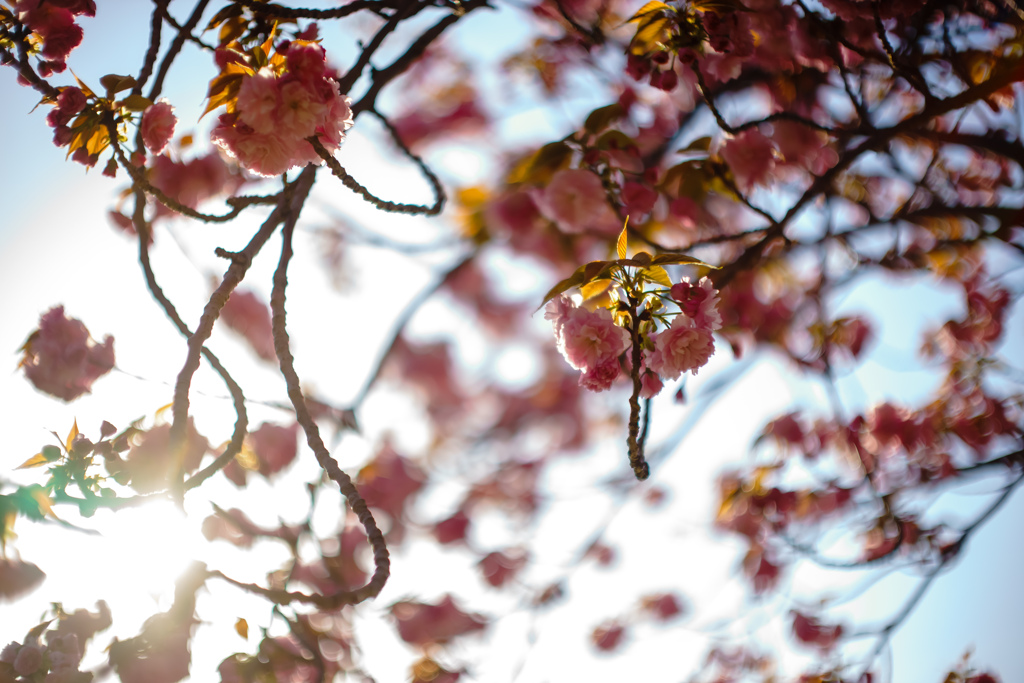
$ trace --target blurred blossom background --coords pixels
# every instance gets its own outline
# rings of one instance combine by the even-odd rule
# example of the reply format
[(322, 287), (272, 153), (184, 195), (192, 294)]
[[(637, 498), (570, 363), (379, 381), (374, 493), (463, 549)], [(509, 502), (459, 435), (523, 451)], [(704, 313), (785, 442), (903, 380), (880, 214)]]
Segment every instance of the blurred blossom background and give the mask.
[[(519, 8), (505, 3), (457, 24), (439, 48), (467, 63), (466, 73), (414, 72), (385, 91), (381, 104), (410, 144), (419, 143), (453, 198), (440, 220), (386, 215), (361, 202), (323, 174), (300, 221), (287, 306), (297, 368), (307, 390), (331, 406), (347, 406), (363, 392), (396, 327), (413, 311), (394, 361), (371, 387), (357, 415), (359, 430), (327, 429), (326, 437), (342, 467), (354, 475), (386, 445), (430, 475), (422, 490), (413, 471), (405, 539), (395, 552), (391, 580), (378, 598), (355, 609), (351, 621), (362, 670), (378, 681), (406, 680), (419, 657), (414, 623), (404, 643), (395, 633), (394, 603), (454, 596), (457, 606), (488, 625), (435, 652), (441, 661), (466, 667), (465, 680), (489, 682), (684, 680), (705, 666), (708, 649), (737, 643), (776, 657), (782, 670), (794, 673), (829, 649), (830, 634), (803, 623), (805, 643), (793, 647), (794, 614), (828, 609), (829, 620), (851, 627), (829, 661), (863, 659), (876, 643), (871, 627), (888, 623), (926, 579), (927, 570), (906, 559), (846, 571), (794, 558), (775, 591), (756, 592), (743, 570), (749, 544), (730, 531), (720, 496), (731, 472), (748, 467), (756, 454), (785, 446), (785, 437), (761, 434), (769, 421), (794, 412), (826, 418), (836, 398), (848, 415), (865, 414), (880, 402), (916, 407), (941, 386), (943, 369), (921, 352), (945, 322), (965, 315), (962, 293), (930, 276), (871, 275), (830, 294), (836, 315), (864, 315), (873, 330), (858, 358), (835, 370), (835, 393), (779, 354), (757, 350), (738, 358), (723, 339), (709, 365), (684, 383), (685, 401), (675, 400), (676, 383), (652, 401), (648, 452), (653, 474), (645, 484), (632, 483), (624, 447), (627, 389), (586, 396), (591, 438), (583, 452), (549, 463), (516, 504), (531, 512), (518, 516), (485, 502), (464, 521), (459, 504), (494, 454), (471, 442), (473, 432), (438, 435), (446, 405), (424, 399), (410, 384), (451, 392), (452, 410), (485, 422), (495, 396), (474, 391), (485, 383), (513, 393), (535, 385), (560, 358), (543, 312), (529, 316), (554, 281), (569, 274), (496, 243), (478, 245), (471, 240), (473, 191), (504, 172), (503, 150), (535, 147), (575, 131), (589, 112), (618, 96), (601, 63), (575, 73), (552, 102), (504, 64), (532, 33)], [(128, 180), (68, 162), (53, 144), (37, 94), (0, 73), (5, 164), (0, 165), (0, 314), (0, 344), (9, 370), (0, 374), (0, 413), (4, 430), (0, 477), (5, 487), (39, 482), (39, 470), (15, 468), (76, 425), (93, 436), (105, 420), (121, 429), (141, 417), (150, 426), (171, 399), (186, 346), (146, 290), (135, 241), (108, 218)], [(175, 581), (196, 560), (242, 581), (261, 583), (290, 557), (283, 546), (262, 539), (246, 549), (208, 539), (213, 510), (239, 508), (263, 528), (308, 523), (325, 539), (343, 526), (341, 495), (324, 487), (309, 518), (309, 484), (320, 476), (312, 455), (301, 438), (296, 459), (271, 480), (249, 473), (245, 489), (218, 475), (186, 499), (183, 512), (168, 501), (83, 518), (72, 507), (55, 507), (59, 519), (17, 521), (6, 552), (37, 564), (48, 575), (39, 590), (0, 607), (0, 643), (21, 639), (55, 601), (69, 611), (108, 603), (114, 625), (96, 638), (85, 664), (105, 661), (97, 644), (132, 637), (149, 616), (172, 605)], [(1023, 545), (1024, 496), (1017, 490), (933, 581), (877, 658), (883, 681), (938, 683), (965, 652), (977, 668), (995, 670), (1006, 682), (1024, 679), (1018, 639), (1024, 629)], [(18, 369), (21, 347), (43, 313), (58, 305), (85, 323), (96, 341), (113, 335), (117, 367), (80, 400), (65, 404), (37, 392)], [(151, 256), (163, 286), (186, 320), (196, 321), (225, 265), (213, 249), (240, 249), (260, 222), (260, 210), (224, 226), (169, 219), (157, 229)], [(288, 632), (269, 604), (220, 582), (199, 591), (190, 680), (213, 680), (220, 661), (233, 652), (252, 652), (262, 635)], [(84, 82), (136, 69), (147, 42), (148, 3), (101, 2), (70, 65)], [(352, 127), (337, 158), (382, 196), (429, 203), (429, 187), (369, 116)], [(218, 325), (210, 343), (246, 390), (252, 431), (264, 423), (290, 424), (284, 381), (238, 334)], [(186, 48), (165, 89), (180, 122), (204, 151), (216, 115), (199, 118), (212, 65), (200, 51)], [(235, 415), (221, 380), (204, 363), (193, 382), (191, 415), (211, 448), (228, 441)], [(926, 520), (968, 524), (1001, 493), (1001, 482), (979, 476), (976, 485), (932, 489)], [(571, 419), (554, 414), (549, 424), (514, 443), (522, 462), (537, 460), (551, 444), (571, 437)], [(1011, 303), (998, 358), (1024, 369), (1024, 317)], [(280, 238), (275, 236), (247, 276), (245, 288), (267, 302)], [(438, 288), (444, 273), (479, 249), (485, 282)], [(321, 27), (332, 64), (349, 65), (357, 55), (351, 35), (327, 22)], [(1006, 274), (1015, 301), (1024, 283), (1015, 260), (991, 251), (989, 271)], [(406, 93), (432, 90), (445, 91), (435, 110), (406, 107)], [(856, 555), (859, 541), (836, 530), (827, 547), (836, 558)], [(493, 319), (482, 325), (465, 303), (487, 287)], [(454, 386), (441, 388), (436, 370), (446, 361), (440, 343), (447, 344)], [(521, 547), (523, 556), (493, 556), (479, 567), (481, 553)], [(441, 438), (464, 450), (460, 458), (436, 451)], [(499, 332), (512, 319), (525, 321), (514, 338)], [(371, 571), (370, 553), (357, 552), (358, 570)], [(454, 120), (459, 134), (429, 139)], [(472, 63), (473, 89), (460, 94)]]

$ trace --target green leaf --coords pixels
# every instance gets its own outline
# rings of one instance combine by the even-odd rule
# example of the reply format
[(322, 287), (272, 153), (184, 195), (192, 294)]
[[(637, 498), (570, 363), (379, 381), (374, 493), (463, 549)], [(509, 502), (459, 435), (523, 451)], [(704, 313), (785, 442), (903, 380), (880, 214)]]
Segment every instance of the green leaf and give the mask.
[(701, 152), (705, 153), (709, 150), (712, 139), (710, 136), (706, 136), (695, 139), (687, 147), (679, 150), (678, 153), (682, 154), (687, 153)]
[(537, 310), (545, 305), (555, 297), (574, 287), (581, 286), (599, 279), (607, 278), (617, 262), (607, 261), (592, 261), (576, 269), (571, 276), (559, 282), (548, 291)]
[(508, 182), (514, 184), (528, 182), (546, 183), (552, 175), (569, 161), (574, 151), (563, 141), (545, 144), (534, 154), (518, 164), (509, 175)]
[(119, 106), (135, 112), (143, 111), (154, 103), (151, 100), (141, 95), (136, 94), (132, 94), (120, 101)]
[(136, 86), (136, 80), (131, 76), (123, 76), (115, 74), (109, 74), (100, 78), (100, 82), (107, 91), (109, 96)]
[(707, 263), (693, 257), (681, 254), (661, 254), (652, 258), (651, 265), (687, 264), (695, 265), (712, 269), (718, 269), (719, 267)]
[(596, 109), (589, 114), (586, 119), (584, 125), (584, 130), (592, 134), (595, 134), (605, 129), (614, 121), (622, 117), (624, 112), (622, 106), (617, 102), (612, 104)]
[(640, 275), (646, 279), (657, 284), (660, 284), (666, 287), (671, 287), (673, 284), (667, 272), (662, 266), (657, 265), (653, 265), (640, 271)]
[(602, 134), (597, 140), (596, 145), (600, 150), (616, 149), (623, 150), (637, 147), (636, 143), (632, 138), (617, 130), (609, 130)]

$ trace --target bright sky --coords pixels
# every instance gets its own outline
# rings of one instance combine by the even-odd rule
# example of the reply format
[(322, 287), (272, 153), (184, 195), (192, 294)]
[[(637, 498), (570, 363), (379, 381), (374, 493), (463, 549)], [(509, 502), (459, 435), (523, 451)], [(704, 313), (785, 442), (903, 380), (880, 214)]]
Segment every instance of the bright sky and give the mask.
[[(787, 367), (765, 358), (755, 361), (656, 470), (654, 479), (675, 484), (667, 506), (651, 515), (635, 495), (623, 504), (607, 497), (599, 480), (624, 469), (618, 441), (602, 451), (556, 468), (547, 481), (553, 502), (536, 531), (536, 576), (560, 576), (579, 544), (610, 519), (607, 540), (621, 544), (620, 562), (609, 572), (587, 564), (571, 573), (568, 603), (530, 624), (522, 611), (501, 619), (483, 649), (455, 647), (474, 661), (472, 681), (506, 683), (527, 649), (527, 633), (535, 627), (537, 639), (516, 681), (523, 683), (546, 681), (681, 680), (705, 651), (708, 630), (718, 619), (749, 611), (751, 595), (734, 580), (739, 544), (707, 533), (715, 499), (714, 479), (725, 463), (742, 461), (757, 428), (795, 405), (824, 405), (824, 395)], [(69, 162), (52, 146), (43, 108), (30, 115), (34, 93), (16, 85), (10, 70), (0, 70), (0, 116), (7, 162), (0, 169), (0, 290), (9, 293), (0, 304), (0, 359), (6, 352), (8, 372), (0, 374), (0, 414), (5, 427), (0, 479), (30, 484), (41, 471), (11, 471), (76, 420), (86, 434), (94, 434), (103, 419), (122, 426), (171, 402), (171, 384), (184, 356), (184, 346), (146, 291), (132, 242), (112, 229), (104, 216), (125, 180), (112, 181)], [(243, 580), (258, 581), (285, 556), (268, 546), (243, 554), (202, 540), (197, 528), (213, 500), (223, 507), (258, 501), (253, 518), (268, 523), (302, 516), (304, 495), (283, 496), (259, 485), (244, 494), (215, 481), (188, 502), (186, 521), (167, 505), (81, 520), (62, 507), (62, 518), (102, 532), (102, 538), (18, 519), (16, 550), (49, 574), (41, 590), (2, 609), (0, 643), (23, 637), (51, 601), (62, 601), (69, 610), (108, 600), (116, 628), (96, 640), (133, 636), (144, 618), (167, 607), (174, 579), (194, 556)], [(895, 681), (937, 683), (965, 650), (974, 647), (976, 664), (993, 666), (1007, 681), (1024, 680), (1018, 635), (1024, 631), (1024, 590), (1018, 577), (1024, 554), (1019, 540), (1024, 497), (1018, 492), (999, 515), (974, 537), (963, 558), (941, 578), (893, 640)], [(873, 281), (846, 297), (843, 309), (866, 311), (913, 342), (885, 340), (873, 349), (856, 377), (840, 384), (850, 411), (885, 397), (923, 397), (931, 381), (914, 359), (919, 333), (957, 311), (960, 303), (926, 285)], [(301, 373), (326, 395), (342, 403), (354, 391), (377, 351), (373, 338), (352, 339), (350, 326), (367, 315), (362, 291), (329, 296), (327, 279), (317, 268), (294, 268), (291, 309)], [(97, 382), (93, 396), (67, 405), (35, 392), (16, 369), (18, 348), (46, 309), (58, 304), (85, 322), (95, 336), (115, 335), (119, 371)], [(398, 650), (379, 615), (388, 604), (409, 594), (429, 598), (476, 582), (466, 558), (421, 542), (396, 562), (393, 580), (375, 604), (362, 608), (357, 633), (369, 672), (382, 681), (404, 680), (410, 658)], [(175, 223), (174, 236), (159, 234), (154, 256), (157, 272), (188, 320), (195, 320), (208, 292), (208, 275), (222, 272), (212, 246), (238, 247), (252, 221), (233, 228)], [(194, 643), (193, 681), (207, 681), (219, 660), (235, 650), (252, 651), (270, 609), (219, 587), (200, 602), (201, 626)], [(143, 34), (123, 36), (124, 27), (147, 25), (137, 16), (147, 3), (100, 3), (98, 19), (85, 23), (87, 43), (73, 55), (72, 68), (90, 83), (105, 73), (135, 69), (118, 64), (124, 55), (141, 55)], [(629, 610), (640, 593), (678, 588), (697, 611), (674, 628), (639, 628), (628, 648), (613, 657), (594, 656), (587, 639), (593, 625)], [(371, 399), (361, 417), (368, 439), (342, 441), (342, 464), (351, 470), (367, 455), (372, 438), (389, 430), (413, 450), (426, 436), (394, 417), (396, 396), (383, 394)], [(429, 281), (429, 273), (364, 250), (357, 261), (357, 279), (373, 268), (384, 274), (374, 297), (404, 302)], [(193, 405), (199, 428), (215, 444), (227, 439), (233, 419), (218, 379), (204, 371), (196, 379)], [(910, 572), (895, 574), (848, 608), (857, 617), (891, 614), (912, 585)], [(237, 341), (222, 335), (214, 340), (246, 374), (244, 382), (250, 398), (280, 400), (282, 383), (246, 359)], [(810, 604), (828, 577), (801, 567), (785, 592), (757, 613), (784, 614), (795, 604)], [(364, 162), (363, 175), (369, 185), (397, 171), (377, 161), (371, 140), (355, 131), (341, 154)], [(654, 444), (670, 435), (690, 411), (665, 401), (655, 404)], [(476, 50), (508, 17), (508, 13), (473, 17), (461, 39)], [(412, 326), (423, 335), (439, 334), (460, 324), (457, 314), (434, 306)], [(545, 116), (527, 110), (508, 117), (507, 132), (524, 137), (537, 120), (560, 131), (562, 113)], [(692, 406), (729, 362), (724, 350), (689, 388)], [(316, 472), (307, 451), (282, 480), (283, 488), (298, 491)], [(981, 486), (947, 505), (953, 515), (983, 505), (995, 489)], [(361, 221), (380, 219), (329, 185), (317, 195), (323, 202), (339, 199)], [(490, 360), (469, 330), (462, 345), (468, 369)], [(267, 295), (275, 240), (250, 275)], [(508, 601), (483, 593), (468, 607), (496, 615), (507, 611)], [(184, 115), (186, 84), (172, 81), (168, 94)], [(450, 149), (446, 160), (473, 167), (475, 154)], [(537, 276), (530, 268), (511, 262), (507, 270), (522, 280)], [(233, 631), (238, 616), (251, 624), (248, 644)], [(284, 417), (255, 405), (251, 422)], [(1019, 315), (1011, 320), (1008, 338), (1024, 339)], [(495, 539), (508, 532), (496, 524), (483, 527)], [(510, 370), (534, 371), (509, 360)], [(422, 186), (411, 173), (409, 187)], [(309, 238), (299, 248), (316, 249)]]

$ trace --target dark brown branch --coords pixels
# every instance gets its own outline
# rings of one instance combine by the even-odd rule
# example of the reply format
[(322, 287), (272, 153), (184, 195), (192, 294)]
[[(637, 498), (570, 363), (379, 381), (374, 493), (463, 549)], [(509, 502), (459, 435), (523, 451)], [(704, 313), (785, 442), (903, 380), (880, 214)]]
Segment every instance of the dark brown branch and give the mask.
[(487, 0), (470, 0), (461, 5), (462, 12), (449, 14), (423, 33), (418, 39), (411, 44), (404, 54), (382, 70), (372, 69), (372, 82), (366, 93), (352, 107), (353, 115), (357, 116), (364, 111), (376, 109), (376, 99), (383, 87), (400, 75), (406, 72), (410, 65), (423, 54), (427, 47), (445, 31), (448, 27), (473, 10), (488, 6)]
[[(189, 404), (189, 391), (192, 377), (198, 368), (203, 343), (210, 337), (215, 322), (235, 287), (241, 282), (252, 260), (287, 215), (299, 181), (286, 187), (277, 205), (242, 251), (247, 256), (246, 260), (233, 261), (225, 273), (220, 284), (211, 296), (205, 308), (195, 331), (188, 339), (188, 355), (176, 381), (172, 407), (173, 417), (169, 439), (172, 453), (184, 443)], [(313, 171), (307, 168), (300, 177), (300, 181), (313, 175)], [(184, 492), (182, 472), (179, 476), (179, 496)]]
[(364, 529), (373, 551), (375, 569), (371, 578), (364, 586), (353, 591), (343, 591), (330, 596), (318, 596), (318, 600), (325, 600), (333, 606), (360, 603), (379, 594), (390, 574), (390, 559), (384, 538), (365, 502), (358, 492), (351, 479), (331, 456), (319, 433), (319, 429), (308, 409), (294, 365), (294, 360), (289, 347), (285, 307), (288, 265), (292, 256), (292, 237), (302, 204), (315, 176), (315, 167), (307, 167), (296, 182), (297, 187), (290, 203), (282, 233), (282, 252), (273, 280), (271, 303), (274, 345), (287, 386), (288, 394), (296, 413), (296, 418), (306, 434), (307, 442), (321, 467), (339, 487)]
[(399, 203), (380, 199), (356, 181), (326, 149), (315, 135), (306, 139), (321, 158), (325, 161), (332, 172), (346, 187), (380, 210), (390, 212), (414, 215), (438, 215), (442, 211), (446, 198), (439, 180), (419, 158), (414, 155), (410, 155), (430, 182), (435, 195), (435, 201), (431, 206)]
[(189, 18), (179, 31), (164, 56), (148, 96), (150, 100), (154, 100), (162, 90), (164, 80), (173, 62), (188, 39), (201, 18), (209, 0), (199, 0)]
[(169, 0), (154, 0), (154, 7), (151, 19), (151, 28), (149, 45), (144, 58), (144, 62), (132, 90), (133, 95), (141, 95), (142, 89), (152, 72), (158, 54), (161, 41), (161, 34), (163, 19)]
[(395, 30), (401, 21), (413, 16), (428, 5), (418, 2), (408, 2), (404, 7), (396, 11), (377, 32), (367, 45), (362, 48), (356, 62), (343, 77), (339, 78), (339, 86), (341, 94), (346, 95), (361, 75), (366, 66), (370, 64), (370, 59), (383, 42), (385, 38)]

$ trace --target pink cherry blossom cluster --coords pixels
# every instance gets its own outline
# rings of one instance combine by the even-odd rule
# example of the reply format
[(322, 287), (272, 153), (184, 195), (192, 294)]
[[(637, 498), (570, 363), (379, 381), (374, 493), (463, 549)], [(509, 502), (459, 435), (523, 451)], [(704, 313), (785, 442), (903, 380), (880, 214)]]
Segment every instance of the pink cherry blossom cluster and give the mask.
[(51, 309), (40, 318), (39, 328), (32, 333), (22, 349), (24, 353), (21, 363), (27, 377), (39, 390), (67, 401), (89, 392), (94, 381), (111, 370), (114, 365), (113, 337), (107, 336), (102, 345), (93, 342), (85, 325), (79, 320), (66, 317), (62, 305)]
[(41, 54), (46, 60), (40, 62), (39, 71), (43, 77), (48, 77), (54, 73), (62, 73), (66, 68), (66, 60), (72, 50), (81, 43), (83, 36), (83, 29), (75, 23), (75, 17), (82, 15), (91, 17), (95, 16), (96, 8), (94, 0), (20, 0), (15, 6), (15, 11), (19, 20), (43, 40)]
[[(664, 379), (678, 379), (680, 375), (688, 371), (694, 374), (707, 363), (715, 351), (713, 333), (723, 324), (718, 309), (718, 292), (706, 276), (694, 284), (686, 277), (670, 289), (670, 296), (681, 309), (670, 325), (661, 332), (641, 333), (644, 338), (641, 372), (641, 397), (650, 398), (661, 391)], [(629, 369), (631, 364), (628, 353), (620, 362), (620, 356), (631, 347), (630, 332), (615, 323), (608, 309), (592, 311), (576, 305), (568, 294), (564, 293), (547, 304), (544, 318), (551, 320), (559, 349), (570, 365), (583, 372), (579, 382), (582, 387), (595, 391), (609, 389), (623, 367)]]
[(173, 113), (173, 108), (167, 99), (162, 99), (145, 109), (141, 119), (140, 126), (143, 143), (148, 150), (154, 154), (161, 154), (171, 139), (178, 119)]
[(221, 115), (211, 135), (213, 141), (248, 170), (260, 176), (270, 177), (309, 163), (322, 163), (320, 158), (306, 139), (314, 134), (331, 154), (339, 147), (353, 121), (349, 98), (341, 94), (338, 83), (328, 75), (324, 49), (314, 43), (294, 40), (287, 49), (284, 74), (279, 74), (267, 66), (243, 78), (233, 111)]
[(564, 293), (547, 304), (544, 318), (551, 320), (559, 349), (571, 366), (583, 372), (579, 385), (593, 391), (602, 391), (609, 388), (620, 372), (619, 358), (631, 345), (629, 331), (615, 324), (610, 312), (606, 308), (592, 311), (576, 306), (570, 297)]

